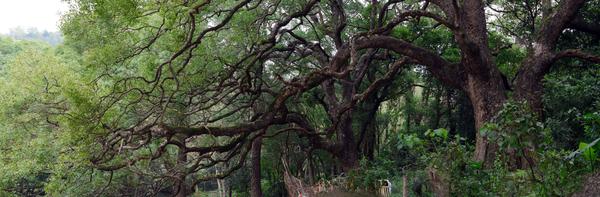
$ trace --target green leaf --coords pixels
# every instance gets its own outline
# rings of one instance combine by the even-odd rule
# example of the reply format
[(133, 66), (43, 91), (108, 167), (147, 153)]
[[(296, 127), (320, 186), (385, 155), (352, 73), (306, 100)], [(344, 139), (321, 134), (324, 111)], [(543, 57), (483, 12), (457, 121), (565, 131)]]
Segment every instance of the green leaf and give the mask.
[(434, 131), (435, 135), (444, 139), (444, 140), (448, 138), (448, 132), (449, 134), (448, 130), (447, 130), (444, 128), (440, 128), (435, 130)]
[(473, 161), (469, 163), (469, 166), (474, 169), (482, 169), (482, 162)]
[(581, 151), (584, 158), (585, 159), (588, 161), (592, 162), (596, 160), (596, 152), (594, 148), (589, 144), (582, 142), (579, 145), (579, 150)]

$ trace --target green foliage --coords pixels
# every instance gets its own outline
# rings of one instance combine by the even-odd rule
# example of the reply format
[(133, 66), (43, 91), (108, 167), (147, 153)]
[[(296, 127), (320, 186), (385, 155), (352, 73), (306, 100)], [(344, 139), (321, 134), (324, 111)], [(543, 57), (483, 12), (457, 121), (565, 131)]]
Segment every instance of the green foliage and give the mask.
[(600, 112), (594, 112), (592, 113), (588, 113), (582, 116), (581, 120), (582, 119), (584, 127), (585, 136), (590, 139), (599, 138), (600, 138)]
[(71, 95), (75, 92), (83, 93), (87, 90), (83, 77), (78, 74), (76, 60), (67, 49), (56, 50), (42, 43), (24, 42), (19, 42), (17, 46), (21, 49), (7, 63), (0, 74), (0, 81), (5, 85), (0, 88), (0, 144), (3, 148), (3, 153), (0, 157), (0, 188), (11, 190), (19, 188), (30, 188), (38, 192), (55, 176), (63, 162), (71, 163), (73, 160), (62, 160), (66, 156), (73, 157), (76, 155), (69, 155), (70, 150), (78, 148), (67, 143), (74, 133), (69, 133), (66, 127), (61, 127), (69, 118), (69, 110), (72, 105)]
[(417, 136), (413, 134), (402, 134), (402, 133), (398, 135), (398, 142), (396, 148), (399, 149), (405, 148), (409, 149), (414, 150), (418, 148), (423, 145), (423, 141)]
[(589, 162), (593, 166), (598, 160), (596, 149), (593, 146), (593, 144), (589, 144), (582, 142), (580, 142), (578, 151), (580, 151), (584, 159)]
[(579, 148), (568, 156), (569, 157), (566, 158), (571, 160), (577, 158), (575, 157), (583, 158), (590, 170), (594, 170), (596, 167), (599, 160), (600, 162), (600, 154), (596, 151), (600, 149), (600, 137), (592, 142), (588, 144), (589, 143), (581, 142), (579, 144)]
[(579, 189), (583, 175), (590, 172), (583, 160), (576, 160), (566, 161), (565, 159), (570, 151), (561, 151), (547, 150), (535, 152), (536, 163), (536, 167), (516, 170), (512, 169), (505, 159), (499, 156), (495, 162), (493, 168), (483, 169), (481, 163), (473, 161), (473, 146), (464, 145), (460, 141), (454, 140), (449, 142), (447, 146), (441, 146), (434, 152), (428, 156), (424, 156), (425, 162), (440, 172), (440, 176), (445, 177), (450, 185), (451, 194), (454, 196), (565, 196)]
[(448, 138), (448, 130), (447, 130), (444, 128), (438, 128), (440, 129), (431, 130), (431, 129), (425, 132), (424, 135), (428, 137), (435, 138), (442, 140), (447, 140)]
[[(451, 184), (450, 188), (452, 195), (471, 196), (564, 196), (578, 190), (583, 176), (596, 170), (590, 163), (598, 160), (596, 149), (593, 145), (582, 143), (577, 151), (581, 156), (573, 156), (572, 150), (551, 150), (553, 140), (547, 137), (549, 132), (545, 124), (538, 122), (525, 103), (507, 102), (492, 123), (487, 124), (482, 130), (482, 134), (497, 142), (504, 154), (498, 154), (493, 167), (484, 169), (482, 164), (473, 160), (473, 147), (459, 138), (449, 141), (433, 141), (437, 143), (431, 153), (422, 155), (423, 163), (434, 169)], [(522, 158), (527, 161), (524, 169), (514, 169), (514, 158)], [(428, 134), (435, 140), (435, 132), (430, 131)]]
[(394, 172), (394, 162), (390, 160), (380, 158), (375, 161), (369, 161), (363, 158), (360, 163), (360, 167), (353, 171), (348, 175), (349, 183), (349, 187), (354, 190), (361, 191), (376, 191), (381, 185), (381, 180), (388, 179), (392, 177), (397, 176)]
[[(538, 148), (543, 145), (548, 145), (552, 143), (551, 139), (547, 137), (548, 129), (545, 128), (543, 123), (539, 122), (537, 116), (532, 112), (527, 104), (513, 101), (507, 101), (504, 105), (502, 109), (491, 123), (486, 124), (481, 130), (481, 134), (497, 142), (500, 147), (506, 150), (511, 149), (516, 149), (516, 150), (532, 148), (533, 149)], [(525, 153), (517, 153), (521, 155)]]
[[(580, 141), (591, 141), (600, 137), (600, 133), (598, 130), (597, 116), (597, 112), (600, 111), (600, 81), (597, 76), (600, 74), (600, 69), (596, 65), (584, 70), (575, 68), (571, 68), (563, 70), (558, 70), (546, 76), (544, 85), (545, 87), (543, 99), (544, 103), (545, 121), (545, 125), (552, 131), (551, 136), (555, 139), (557, 148), (562, 148), (575, 149)], [(586, 129), (585, 127), (591, 127)]]
[[(435, 169), (443, 180), (449, 182), (452, 196), (565, 196), (578, 189), (582, 175), (596, 171), (600, 146), (594, 139), (600, 139), (600, 70), (597, 65), (575, 60), (560, 60), (544, 81), (544, 114), (533, 114), (526, 103), (508, 101), (494, 119), (483, 127), (479, 133), (499, 145), (501, 153), (491, 167), (473, 160), (475, 131), (471, 99), (463, 92), (446, 86), (419, 64), (406, 65), (391, 82), (386, 82), (367, 99), (351, 96), (365, 90), (389, 71), (390, 64), (403, 56), (376, 48), (365, 69), (364, 81), (342, 88), (359, 76), (354, 68), (346, 75), (331, 78), (333, 91), (328, 94), (310, 81), (297, 80), (297, 76), (331, 77), (322, 73), (341, 47), (332, 38), (332, 27), (340, 24), (331, 1), (321, 1), (305, 16), (292, 19), (270, 39), (275, 23), (304, 6), (304, 1), (277, 0), (253, 1), (228, 18), (228, 13), (238, 1), (217, 0), (205, 5), (197, 1), (72, 0), (73, 9), (65, 15), (61, 27), (66, 45), (53, 46), (31, 41), (21, 41), (0, 37), (0, 160), (0, 186), (1, 196), (13, 194), (63, 196), (151, 196), (162, 190), (170, 190), (175, 180), (176, 171), (190, 170), (187, 182), (214, 174), (215, 168), (232, 164), (248, 142), (238, 143), (234, 151), (221, 150), (233, 137), (202, 134), (182, 140), (178, 129), (171, 135), (155, 135), (149, 131), (150, 140), (139, 149), (129, 146), (144, 138), (125, 138), (147, 122), (195, 127), (236, 125), (264, 112), (260, 104), (273, 102), (280, 91), (292, 90), (286, 104), (270, 119), (278, 119), (266, 130), (261, 161), (263, 190), (266, 196), (285, 196), (281, 159), (289, 160), (290, 173), (310, 183), (337, 178), (345, 165), (333, 154), (348, 150), (337, 139), (350, 137), (336, 131), (340, 117), (349, 114), (356, 151), (363, 158), (357, 168), (347, 174), (350, 189), (361, 191), (376, 191), (380, 180), (388, 179), (397, 184), (403, 175), (410, 175), (412, 187), (423, 186), (430, 169)], [(488, 40), (494, 63), (510, 82), (517, 74), (528, 52), (525, 48), (543, 19), (539, 16), (523, 14), (531, 2), (530, 11), (541, 12), (543, 7), (536, 1), (494, 0), (485, 2), (509, 10), (491, 18)], [(457, 35), (428, 16), (407, 18), (388, 31), (390, 35), (436, 53), (449, 62), (460, 63), (465, 53), (456, 43)], [(421, 1), (408, 0), (394, 3), (385, 16), (377, 16), (384, 3), (370, 4), (365, 1), (348, 1), (341, 5), (349, 14), (339, 39), (346, 41), (357, 38), (357, 32), (369, 36), (379, 19), (385, 26), (406, 7), (421, 7)], [(594, 53), (600, 51), (598, 38), (565, 30), (556, 49), (581, 48)], [(248, 166), (242, 166), (226, 178), (236, 196), (248, 195)], [(186, 161), (179, 158), (184, 146), (197, 146), (209, 153)], [(599, 2), (587, 2), (580, 15), (586, 20), (598, 18)], [(98, 170), (93, 158), (107, 158), (104, 164), (125, 164), (123, 169), (108, 172)], [(56, 35), (18, 30), (12, 33), (18, 38), (46, 36), (57, 40)], [(303, 125), (286, 122), (293, 117), (279, 116), (287, 113), (303, 116), (309, 124)], [(218, 160), (223, 155), (237, 157), (216, 167), (204, 162)], [(340, 110), (328, 111), (335, 104), (327, 103), (327, 95), (343, 101)], [(229, 19), (228, 23), (215, 31), (203, 31)], [(526, 159), (524, 168), (515, 167), (515, 158)], [(104, 153), (122, 143), (114, 155)], [(165, 149), (161, 156), (153, 157), (160, 147)], [(436, 5), (428, 10), (439, 15)], [(134, 164), (132, 158), (146, 157)], [(193, 165), (202, 166), (201, 170), (191, 169)], [(226, 117), (211, 122), (211, 117)]]

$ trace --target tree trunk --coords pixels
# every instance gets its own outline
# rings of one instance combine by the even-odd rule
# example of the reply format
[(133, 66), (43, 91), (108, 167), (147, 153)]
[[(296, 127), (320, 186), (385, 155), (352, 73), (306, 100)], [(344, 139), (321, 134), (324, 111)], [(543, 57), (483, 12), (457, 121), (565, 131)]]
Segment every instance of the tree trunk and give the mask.
[(449, 197), (450, 195), (450, 186), (448, 180), (439, 175), (439, 173), (436, 169), (432, 168), (428, 168), (427, 170), (429, 178), (429, 181), (431, 185), (431, 189), (435, 197)]
[[(542, 101), (543, 89), (543, 83), (542, 81), (544, 76), (548, 71), (550, 66), (542, 66), (539, 64), (549, 64), (548, 60), (545, 62), (539, 62), (543, 60), (535, 60), (534, 58), (530, 58), (534, 60), (527, 60), (523, 66), (530, 69), (525, 69), (516, 76), (515, 83), (515, 99), (519, 101), (526, 101), (529, 106), (532, 110), (534, 112), (542, 117), (543, 117), (543, 105)], [(538, 59), (547, 59), (551, 58), (549, 53), (543, 56)], [(539, 69), (541, 68), (548, 68), (546, 69)]]
[[(342, 114), (339, 136), (337, 141), (342, 143), (342, 162), (343, 162), (341, 166), (343, 171), (347, 173), (348, 172), (355, 169), (359, 166), (359, 158), (358, 145), (355, 139), (353, 127), (354, 113), (354, 106)], [(352, 103), (353, 96), (355, 95), (357, 90), (354, 85), (350, 84), (342, 84), (342, 106), (346, 104)], [(346, 78), (350, 80), (349, 76)]]
[(382, 101), (374, 94), (367, 98), (359, 109), (358, 117), (358, 121), (360, 125), (360, 128), (358, 142), (358, 152), (361, 157), (365, 157), (369, 160), (373, 160), (374, 158), (377, 141), (378, 130), (376, 121), (377, 112)]
[(183, 173), (179, 173), (182, 175), (178, 175), (178, 179), (174, 187), (174, 192), (175, 192), (174, 196), (177, 197), (184, 197), (188, 196), (191, 192), (188, 186), (185, 181), (185, 177), (186, 177)]
[[(446, 126), (449, 130), (449, 133), (452, 135), (457, 135), (456, 126), (453, 115), (452, 114), (453, 108), (454, 108), (452, 104), (452, 89), (448, 88), (446, 90), (446, 110), (447, 122)], [(462, 136), (465, 137), (467, 136)]]
[[(175, 192), (174, 195), (176, 197), (185, 197), (192, 193), (190, 185), (186, 182), (186, 179), (187, 175), (185, 165), (187, 162), (187, 154), (186, 154), (184, 149), (180, 149), (177, 154), (177, 160), (175, 168), (177, 169), (177, 173), (175, 182), (173, 190)], [(180, 140), (184, 143), (185, 143), (185, 139), (183, 138), (178, 139)]]
[(362, 142), (361, 150), (362, 154), (359, 154), (363, 157), (367, 158), (369, 161), (373, 161), (375, 156), (375, 151), (377, 139), (377, 126), (375, 122), (372, 123), (367, 125), (366, 132), (366, 133), (363, 140), (362, 138)]
[(476, 141), (475, 160), (483, 163), (485, 167), (489, 167), (492, 163), (498, 146), (488, 141), (487, 136), (483, 136), (480, 131), (484, 124), (492, 119), (500, 109), (502, 105), (506, 100), (506, 88), (503, 83), (502, 76), (499, 70), (492, 60), (493, 57), (488, 46), (488, 38), (485, 18), (484, 3), (479, 0), (465, 0), (458, 11), (456, 19), (461, 30), (460, 33), (455, 34), (455, 38), (461, 49), (462, 60), (461, 61), (465, 68), (466, 73), (466, 82), (462, 87), (469, 97), (474, 109), (476, 134)]
[(347, 172), (351, 171), (359, 166), (359, 158), (357, 142), (355, 141), (353, 129), (352, 124), (352, 110), (348, 110), (348, 112), (344, 113), (342, 116), (341, 122), (337, 134), (337, 143), (339, 144), (339, 148), (337, 156), (340, 159), (342, 171)]
[(260, 166), (261, 155), (262, 137), (257, 137), (254, 141), (252, 145), (251, 160), (251, 168), (252, 166), (251, 173), (251, 197), (261, 197), (263, 196), (261, 188), (261, 164)]
[(492, 165), (495, 158), (495, 154), (498, 148), (495, 143), (491, 143), (487, 137), (480, 132), (480, 129), (497, 114), (506, 100), (505, 90), (500, 76), (495, 77), (495, 80), (492, 79), (482, 80), (482, 78), (474, 77), (469, 76), (467, 92), (473, 106), (474, 110), (476, 134), (476, 139), (475, 160), (483, 163), (485, 167), (489, 167)]

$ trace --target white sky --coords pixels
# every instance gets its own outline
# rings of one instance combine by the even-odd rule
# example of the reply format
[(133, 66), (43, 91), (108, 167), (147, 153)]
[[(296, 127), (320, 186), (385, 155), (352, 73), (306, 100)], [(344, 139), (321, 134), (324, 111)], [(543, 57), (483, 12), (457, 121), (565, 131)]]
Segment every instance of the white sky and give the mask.
[(68, 10), (68, 4), (60, 0), (0, 0), (0, 33), (8, 33), (11, 28), (19, 27), (26, 28), (34, 27), (41, 31), (45, 30), (52, 31), (58, 31), (58, 25), (60, 17), (60, 14)]

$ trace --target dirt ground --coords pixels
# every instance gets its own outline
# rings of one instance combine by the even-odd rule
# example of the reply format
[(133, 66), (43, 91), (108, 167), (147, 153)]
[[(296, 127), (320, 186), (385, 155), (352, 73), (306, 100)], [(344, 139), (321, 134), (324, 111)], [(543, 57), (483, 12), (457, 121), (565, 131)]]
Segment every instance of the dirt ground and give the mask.
[(600, 197), (600, 172), (599, 172), (587, 177), (587, 178), (583, 184), (583, 186), (582, 190), (573, 194), (572, 197)]

